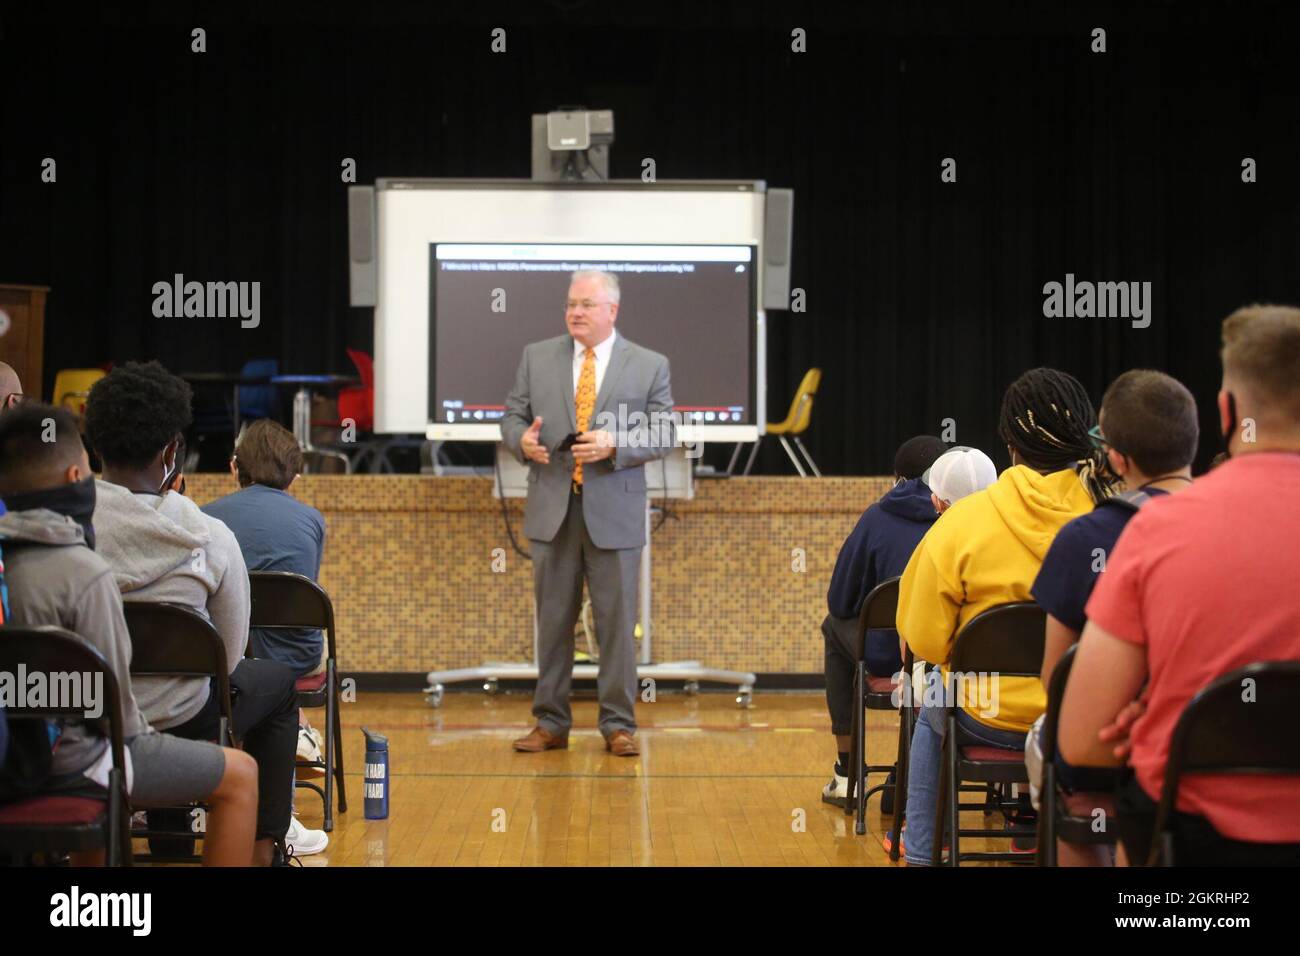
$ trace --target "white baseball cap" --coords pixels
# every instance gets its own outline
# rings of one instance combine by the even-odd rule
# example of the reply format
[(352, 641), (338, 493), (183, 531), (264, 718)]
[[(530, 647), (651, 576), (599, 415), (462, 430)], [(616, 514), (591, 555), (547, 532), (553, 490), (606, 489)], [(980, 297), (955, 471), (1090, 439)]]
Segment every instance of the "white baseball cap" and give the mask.
[(997, 470), (990, 458), (978, 449), (958, 445), (941, 455), (930, 468), (927, 484), (939, 499), (951, 504), (968, 495), (985, 488), (997, 481)]

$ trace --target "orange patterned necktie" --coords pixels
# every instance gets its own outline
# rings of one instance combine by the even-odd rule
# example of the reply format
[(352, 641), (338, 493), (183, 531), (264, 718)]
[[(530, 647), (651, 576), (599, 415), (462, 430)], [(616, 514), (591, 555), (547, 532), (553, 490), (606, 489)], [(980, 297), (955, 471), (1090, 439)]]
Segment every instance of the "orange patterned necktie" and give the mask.
[[(587, 431), (594, 408), (596, 398), (595, 373), (595, 356), (594, 349), (586, 348), (575, 394), (577, 432), (581, 434)], [(579, 485), (583, 483), (582, 463), (575, 463), (572, 474), (572, 481)]]

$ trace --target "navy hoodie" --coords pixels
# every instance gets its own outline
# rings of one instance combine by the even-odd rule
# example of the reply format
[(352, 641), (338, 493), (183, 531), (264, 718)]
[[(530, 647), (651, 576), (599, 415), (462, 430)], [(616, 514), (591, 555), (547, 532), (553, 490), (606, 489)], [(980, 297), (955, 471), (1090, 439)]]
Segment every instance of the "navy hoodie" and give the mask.
[(931, 498), (931, 489), (916, 477), (899, 483), (865, 511), (840, 550), (827, 595), (828, 613), (839, 618), (857, 618), (867, 594), (879, 583), (902, 574), (917, 546), (937, 517)]

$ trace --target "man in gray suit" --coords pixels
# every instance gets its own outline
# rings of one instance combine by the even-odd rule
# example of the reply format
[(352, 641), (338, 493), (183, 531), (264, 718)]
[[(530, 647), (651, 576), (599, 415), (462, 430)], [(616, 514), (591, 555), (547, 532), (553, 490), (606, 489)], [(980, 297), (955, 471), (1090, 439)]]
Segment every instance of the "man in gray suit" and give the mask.
[[(613, 328), (619, 307), (618, 277), (606, 272), (584, 271), (573, 274), (564, 313), (568, 334), (526, 346), (501, 424), (503, 443), (530, 470), (524, 532), (531, 541), (538, 626), (539, 677), (532, 710), (538, 725), (513, 745), (518, 752), (536, 752), (567, 747), (572, 718), (569, 703), (574, 655), (574, 635), (585, 577), (594, 609), (599, 647), (599, 726), (609, 751), (620, 756), (638, 755), (634, 706), (637, 691), (635, 626), (637, 621), (639, 568), (646, 532), (646, 462), (666, 456), (676, 441), (668, 359), (619, 337)], [(559, 447), (571, 433), (579, 436), (568, 451)]]

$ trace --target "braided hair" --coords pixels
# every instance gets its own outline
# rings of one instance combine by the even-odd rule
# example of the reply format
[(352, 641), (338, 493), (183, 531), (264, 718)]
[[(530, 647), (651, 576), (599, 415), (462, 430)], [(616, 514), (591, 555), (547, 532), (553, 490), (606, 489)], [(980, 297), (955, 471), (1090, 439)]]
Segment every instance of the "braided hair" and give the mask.
[(1104, 456), (1089, 437), (1088, 432), (1096, 423), (1095, 410), (1082, 384), (1067, 372), (1041, 367), (1026, 371), (1008, 387), (1003, 397), (999, 419), (998, 432), (1000, 439), (1016, 450), (1027, 465), (1036, 470), (1049, 472), (1074, 468), (1095, 502), (1111, 494), (1111, 484)]

